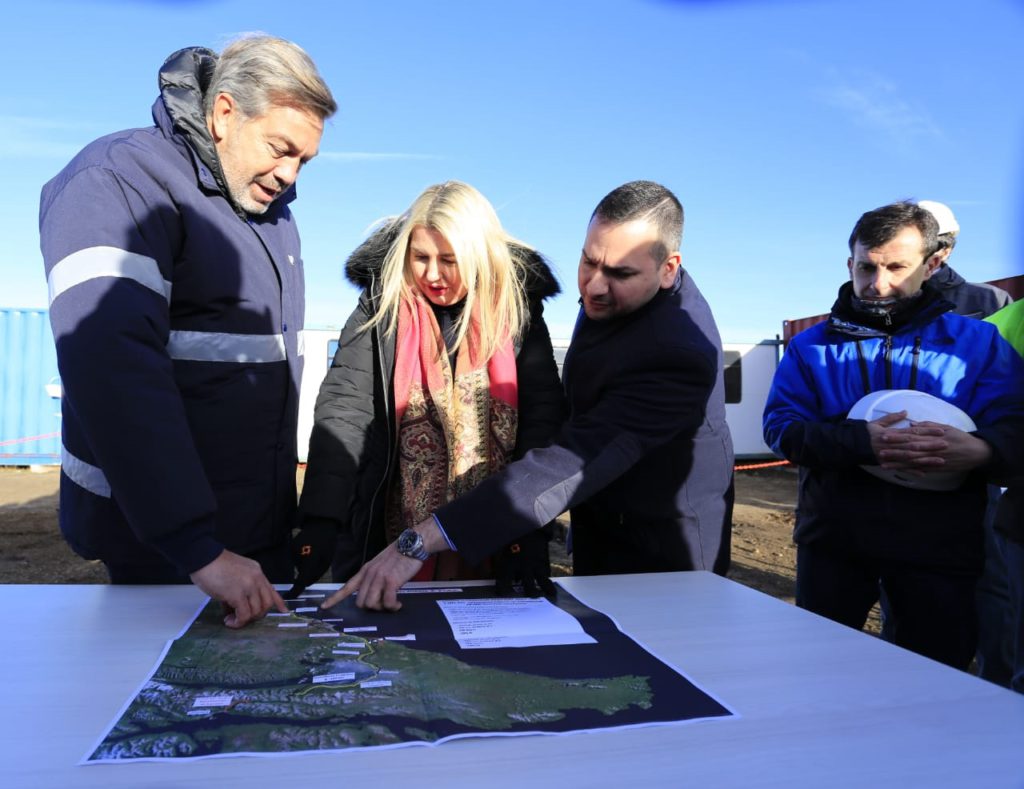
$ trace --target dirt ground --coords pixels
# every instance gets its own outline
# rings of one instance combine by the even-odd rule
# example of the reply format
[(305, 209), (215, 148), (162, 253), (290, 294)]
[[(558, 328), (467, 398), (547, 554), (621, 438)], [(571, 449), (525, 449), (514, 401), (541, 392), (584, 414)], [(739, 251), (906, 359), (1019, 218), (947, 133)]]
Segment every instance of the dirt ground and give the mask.
[[(107, 579), (101, 564), (84, 560), (73, 554), (61, 538), (57, 524), (57, 492), (59, 473), (56, 468), (31, 469), (2, 467), (0, 471), (0, 583), (105, 583)], [(737, 499), (734, 520), (731, 578), (783, 600), (793, 602), (795, 569), (795, 549), (791, 539), (796, 492), (796, 471), (788, 466), (736, 472)], [(564, 553), (564, 546), (556, 541), (551, 548), (555, 575), (571, 574), (571, 565)]]
[[(0, 467), (0, 583), (107, 583), (107, 577), (102, 564), (81, 559), (71, 551), (61, 537), (57, 522), (59, 470), (55, 467), (22, 468)], [(795, 591), (795, 546), (791, 541), (797, 489), (797, 472), (794, 467), (782, 466), (736, 472), (736, 499), (732, 540), (732, 565), (728, 575), (736, 581), (792, 604)], [(564, 543), (556, 539), (552, 544), (552, 567), (554, 575), (571, 575), (571, 560), (565, 555)], [(877, 610), (871, 614), (866, 630), (878, 633), (879, 625)], [(297, 478), (301, 486), (302, 470)]]

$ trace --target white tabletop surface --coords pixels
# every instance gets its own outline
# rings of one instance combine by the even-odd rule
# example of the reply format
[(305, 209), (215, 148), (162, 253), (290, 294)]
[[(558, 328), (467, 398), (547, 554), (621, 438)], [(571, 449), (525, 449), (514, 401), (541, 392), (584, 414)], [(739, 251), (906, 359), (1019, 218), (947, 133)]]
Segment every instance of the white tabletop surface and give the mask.
[(65, 585), (0, 586), (0, 602), (6, 618), (0, 655), (0, 787), (290, 787), (480, 787), (681, 787), (1024, 787), (1024, 697), (830, 622), (715, 575), (697, 572), (559, 579), (581, 601), (612, 616), (623, 630), (737, 712), (739, 718), (574, 735), (465, 739), (430, 747), (291, 755), (281, 758), (231, 757), (169, 763), (78, 764), (154, 666), (166, 643), (180, 632), (204, 599), (194, 587), (128, 587)]

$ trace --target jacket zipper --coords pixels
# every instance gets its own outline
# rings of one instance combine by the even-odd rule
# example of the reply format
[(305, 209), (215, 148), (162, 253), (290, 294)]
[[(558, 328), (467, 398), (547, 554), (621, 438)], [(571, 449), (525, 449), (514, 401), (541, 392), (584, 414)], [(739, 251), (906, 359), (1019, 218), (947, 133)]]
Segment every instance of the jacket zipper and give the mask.
[(919, 359), (922, 341), (920, 336), (915, 337), (912, 353), (912, 363), (909, 387), (912, 390), (916, 389)]
[(892, 335), (887, 335), (885, 339), (884, 349), (885, 389), (892, 389)]
[(857, 354), (858, 365), (860, 372), (865, 395), (870, 394), (871, 391), (870, 378), (866, 360), (863, 351), (862, 341), (858, 338), (855, 343)]

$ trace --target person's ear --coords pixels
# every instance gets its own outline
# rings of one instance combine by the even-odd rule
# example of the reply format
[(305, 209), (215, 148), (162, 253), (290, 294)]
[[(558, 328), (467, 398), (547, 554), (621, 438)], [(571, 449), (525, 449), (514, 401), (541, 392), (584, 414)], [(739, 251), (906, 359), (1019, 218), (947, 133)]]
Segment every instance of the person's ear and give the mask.
[(940, 251), (930, 257), (929, 259), (925, 261), (925, 271), (926, 269), (925, 279), (928, 279), (941, 265), (943, 261), (943, 256)]
[(233, 97), (229, 94), (221, 92), (217, 95), (214, 101), (208, 123), (212, 138), (215, 143), (221, 142), (227, 135), (234, 116), (238, 111)]
[(660, 274), (660, 287), (664, 289), (672, 286), (675, 281), (676, 276), (681, 264), (681, 256), (679, 252), (675, 252), (668, 256), (662, 264)]

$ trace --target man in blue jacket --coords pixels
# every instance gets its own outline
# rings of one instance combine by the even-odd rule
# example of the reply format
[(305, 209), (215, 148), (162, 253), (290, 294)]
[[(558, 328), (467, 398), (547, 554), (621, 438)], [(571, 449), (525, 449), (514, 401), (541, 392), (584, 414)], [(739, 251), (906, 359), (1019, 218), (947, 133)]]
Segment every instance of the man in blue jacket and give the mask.
[(42, 191), (40, 214), (41, 245), (50, 291), (50, 312), (64, 392), (60, 524), (68, 543), (83, 557), (103, 560), (113, 583), (194, 583), (224, 605), (227, 625), (238, 628), (283, 602), (270, 583), (291, 580), (288, 540), (295, 504), (296, 429), (304, 300), (300, 242), (289, 207), (300, 168), (317, 154), (325, 119), (335, 112), (335, 102), (308, 55), (292, 43), (265, 35), (236, 40), (219, 56), (206, 48), (186, 48), (169, 56), (159, 74), (160, 95), (153, 106), (154, 126), (115, 133), (89, 144)]
[[(806, 330), (791, 341), (775, 375), (764, 413), (764, 437), (773, 450), (801, 467), (795, 539), (798, 545), (796, 604), (859, 630), (883, 587), (891, 603), (894, 643), (953, 666), (965, 669), (973, 657), (976, 633), (974, 589), (983, 561), (982, 519), (986, 501), (985, 479), (1007, 472), (1018, 461), (1024, 441), (1024, 364), (992, 325), (960, 316), (928, 281), (939, 266), (936, 220), (927, 210), (911, 203), (896, 203), (863, 214), (850, 236), (849, 282), (843, 285), (828, 321)], [(852, 406), (869, 392), (896, 389), (922, 390), (962, 409), (978, 426), (973, 433), (930, 422), (896, 430), (905, 413), (889, 414), (871, 422), (846, 418)], [(968, 476), (956, 489), (941, 491), (902, 486), (866, 473), (863, 465), (915, 474), (962, 472)]]
[(614, 190), (599, 203), (591, 218), (577, 271), (582, 308), (562, 372), (570, 411), (569, 420), (549, 447), (535, 449), (405, 533), (367, 564), (324, 605), (331, 605), (358, 590), (360, 607), (394, 609), (400, 606), (395, 593), (429, 554), (450, 546), (474, 563), (511, 542), (529, 556), (531, 544), (545, 539), (540, 528), (567, 509), (571, 511), (574, 570), (576, 574), (619, 573), (705, 569), (724, 574), (728, 566), (731, 523), (733, 451), (725, 416), (721, 342), (711, 311), (689, 274), (681, 268), (682, 205), (667, 188), (649, 181), (633, 181)]

